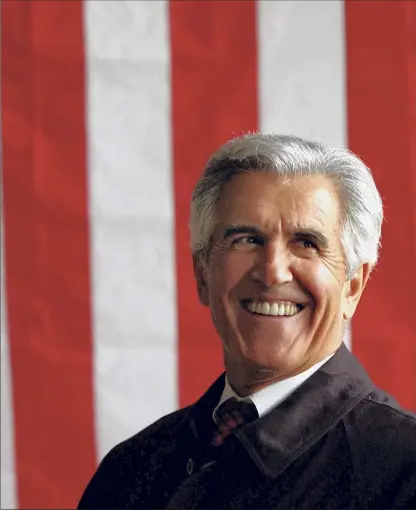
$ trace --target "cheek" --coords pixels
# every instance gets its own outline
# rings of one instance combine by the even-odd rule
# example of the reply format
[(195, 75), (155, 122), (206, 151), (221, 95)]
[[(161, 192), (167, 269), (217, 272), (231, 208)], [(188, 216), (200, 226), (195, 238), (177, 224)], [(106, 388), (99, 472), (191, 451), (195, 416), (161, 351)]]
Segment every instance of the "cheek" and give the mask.
[(330, 306), (335, 297), (338, 299), (340, 295), (340, 284), (333, 274), (326, 265), (318, 261), (307, 265), (302, 268), (301, 275), (299, 275), (299, 280), (312, 297), (315, 302), (315, 306), (318, 308), (326, 307)]
[(251, 262), (250, 258), (244, 254), (239, 254), (234, 253), (230, 254), (220, 254), (217, 259), (212, 261), (213, 262), (210, 268), (210, 288), (212, 297), (224, 295), (229, 295), (249, 273), (251, 266)]

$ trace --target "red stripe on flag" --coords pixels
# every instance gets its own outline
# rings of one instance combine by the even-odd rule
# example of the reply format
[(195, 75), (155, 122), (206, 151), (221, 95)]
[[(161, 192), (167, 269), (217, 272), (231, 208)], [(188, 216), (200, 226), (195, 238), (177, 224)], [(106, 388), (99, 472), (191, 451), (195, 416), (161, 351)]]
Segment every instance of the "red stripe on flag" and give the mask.
[(383, 231), (383, 244), (379, 266), (367, 286), (353, 322), (353, 349), (366, 367), (375, 382), (390, 392), (406, 407), (416, 409), (416, 315), (414, 311), (414, 289), (416, 285), (416, 162), (415, 149), (416, 59), (414, 35), (416, 31), (416, 4), (412, 2), (365, 2), (347, 1), (346, 7), (348, 129), (350, 148), (361, 156), (374, 172), (376, 182), (384, 200), (386, 220)]
[(6, 282), (14, 412), (14, 429), (19, 508), (73, 508), (96, 464), (94, 440), (92, 385), (92, 345), (90, 305), (89, 243), (87, 204), (83, 33), (82, 4), (78, 2), (25, 2), (2, 2), (2, 60), (3, 168)]
[(257, 57), (255, 3), (251, 1), (215, 2), (208, 1), (192, 2), (182, 2), (170, 1), (170, 14), (172, 63), (172, 109), (176, 231), (176, 261), (178, 297), (179, 371), (180, 406), (192, 403), (223, 369), (221, 343), (211, 323), (208, 311), (203, 309), (198, 302), (189, 247), (189, 207), (192, 189), (199, 177), (209, 155), (228, 139), (245, 131), (257, 129)]

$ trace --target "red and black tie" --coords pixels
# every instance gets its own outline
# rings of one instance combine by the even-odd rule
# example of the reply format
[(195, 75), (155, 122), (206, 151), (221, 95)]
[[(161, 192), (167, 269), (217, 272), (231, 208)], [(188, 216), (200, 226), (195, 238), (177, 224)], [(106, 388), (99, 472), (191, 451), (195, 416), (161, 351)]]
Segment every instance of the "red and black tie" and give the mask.
[(216, 446), (220, 446), (233, 430), (245, 424), (258, 418), (258, 413), (254, 404), (250, 402), (237, 400), (234, 396), (224, 402), (218, 409), (216, 415), (217, 421), (216, 425), (217, 427), (210, 445)]

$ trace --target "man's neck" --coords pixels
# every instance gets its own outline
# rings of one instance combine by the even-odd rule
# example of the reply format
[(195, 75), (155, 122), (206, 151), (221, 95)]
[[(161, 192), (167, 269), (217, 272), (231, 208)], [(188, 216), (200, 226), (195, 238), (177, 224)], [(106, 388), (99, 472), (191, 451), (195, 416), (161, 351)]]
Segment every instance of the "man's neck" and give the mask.
[(230, 385), (234, 392), (241, 397), (246, 397), (260, 391), (268, 386), (303, 373), (333, 354), (338, 348), (330, 352), (328, 352), (316, 359), (315, 357), (300, 365), (284, 371), (254, 367), (247, 367), (242, 364), (236, 364), (232, 362), (226, 364), (227, 377)]

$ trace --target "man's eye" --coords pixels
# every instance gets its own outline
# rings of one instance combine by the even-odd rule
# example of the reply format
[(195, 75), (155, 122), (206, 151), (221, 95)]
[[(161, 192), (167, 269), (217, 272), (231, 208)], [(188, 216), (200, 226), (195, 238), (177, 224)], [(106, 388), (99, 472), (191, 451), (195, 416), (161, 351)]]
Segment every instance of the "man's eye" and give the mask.
[(308, 239), (298, 239), (298, 241), (302, 246), (302, 247), (306, 248), (317, 249), (317, 245), (312, 241)]
[(242, 237), (235, 238), (232, 242), (233, 245), (238, 244), (260, 244), (260, 238), (259, 240), (258, 236), (240, 236)]

